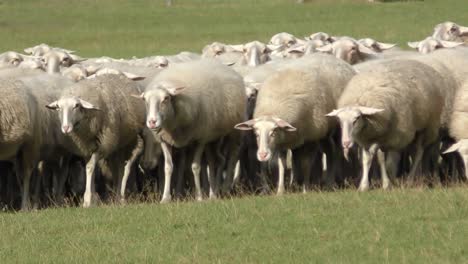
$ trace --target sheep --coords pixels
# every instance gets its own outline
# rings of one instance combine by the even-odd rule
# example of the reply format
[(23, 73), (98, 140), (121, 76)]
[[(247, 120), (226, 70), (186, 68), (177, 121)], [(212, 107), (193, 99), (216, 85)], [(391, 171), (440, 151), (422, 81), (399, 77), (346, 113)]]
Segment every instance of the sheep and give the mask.
[[(296, 62), (280, 70), (265, 80), (258, 94), (256, 106), (253, 119), (237, 124), (235, 128), (241, 130), (254, 130), (257, 137), (257, 159), (262, 162), (268, 161), (272, 158), (274, 151), (278, 151), (279, 174), (277, 194), (280, 195), (284, 193), (284, 171), (286, 163), (286, 150), (303, 149), (298, 158), (302, 161), (304, 180), (304, 192), (308, 188), (310, 168), (310, 160), (306, 160), (309, 154), (307, 150), (311, 145), (329, 136), (336, 124), (335, 120), (328, 119), (325, 115), (334, 108), (339, 97), (347, 82), (354, 76), (355, 72), (350, 65), (329, 55), (315, 54), (297, 60)], [(313, 159), (318, 150), (313, 146), (311, 159)]]
[(432, 37), (442, 40), (447, 41), (456, 41), (454, 42), (466, 41), (466, 37), (468, 36), (468, 27), (464, 27), (452, 22), (448, 21), (435, 25)]
[(379, 42), (371, 38), (362, 38), (364, 39), (359, 39), (358, 42), (359, 43), (372, 50), (375, 52), (379, 52), (379, 53), (392, 48), (396, 46), (396, 44), (387, 43)]
[(240, 65), (246, 65), (254, 67), (265, 63), (270, 60), (269, 54), (271, 51), (269, 47), (265, 44), (261, 42), (257, 41), (253, 41), (248, 43), (239, 45), (227, 45), (220, 43), (214, 43), (204, 48), (202, 58), (210, 58), (214, 57), (223, 62), (224, 64), (229, 65), (235, 64)]
[(338, 58), (343, 60), (351, 64), (354, 64), (375, 58), (375, 52), (351, 38), (347, 37), (342, 37), (330, 44), (317, 48), (318, 51), (332, 54)]
[(60, 72), (60, 66), (68, 67), (83, 60), (84, 59), (80, 59), (74, 58), (69, 54), (65, 52), (60, 50), (55, 50), (53, 49), (49, 51), (42, 55), (42, 58), (46, 67), (46, 69), (47, 73), (51, 74)]
[(130, 95), (141, 92), (139, 85), (122, 76), (116, 75), (104, 75), (96, 78), (76, 83), (64, 89), (59, 99), (46, 105), (49, 109), (56, 110), (60, 119), (62, 132), (67, 135), (70, 142), (65, 147), (71, 152), (86, 159), (86, 188), (83, 201), (83, 207), (91, 207), (92, 195), (94, 188), (94, 171), (99, 161), (101, 169), (106, 170), (110, 169), (113, 177), (117, 177), (123, 168), (124, 172), (120, 186), (120, 197), (124, 200), (125, 184), (136, 156), (142, 152), (143, 144), (140, 134), (144, 126), (144, 106)]
[(23, 61), (25, 56), (19, 53), (11, 51), (9, 51), (1, 54), (0, 55), (0, 67), (4, 67), (17, 66)]
[(328, 34), (323, 32), (316, 32), (305, 38), (307, 40), (318, 40), (322, 41), (326, 43), (331, 43), (335, 40)]
[(444, 106), (444, 95), (440, 92), (444, 84), (442, 75), (431, 67), (419, 62), (411, 60), (385, 60), (367, 63), (366, 69), (361, 69), (360, 73), (353, 77), (348, 84), (339, 100), (337, 109), (329, 113), (328, 116), (335, 116), (339, 119), (342, 131), (341, 142), (345, 155), (356, 142), (362, 149), (362, 160), (363, 172), (358, 191), (366, 191), (369, 187), (368, 177), (369, 169), (374, 155), (378, 150), (378, 159), (382, 176), (382, 186), (385, 190), (391, 185), (385, 166), (385, 152), (392, 151), (399, 151), (413, 143), (416, 149), (410, 174), (412, 177), (422, 158), (424, 148), (437, 140), (439, 129), (441, 125), (441, 117)]
[[(43, 74), (37, 75), (11, 75), (7, 78), (3, 77), (0, 82), (1, 89), (4, 94), (0, 100), (0, 150), (0, 160), (9, 160), (14, 161), (16, 169), (17, 176), (23, 179), (23, 191), (21, 207), (24, 211), (30, 208), (29, 192), (30, 180), (32, 171), (41, 159), (45, 159), (51, 155), (46, 153), (52, 153), (60, 143), (54, 128), (56, 120), (44, 110), (42, 104), (55, 96), (55, 89), (66, 83), (66, 80)], [(20, 69), (15, 69), (19, 72), (24, 72)]]
[(327, 43), (321, 40), (320, 40), (314, 39), (316, 40), (310, 40), (302, 42), (284, 49), (276, 50), (272, 51), (271, 55), (283, 58), (297, 58), (310, 54), (317, 52), (317, 48), (325, 46)]
[(288, 47), (293, 45), (297, 43), (297, 40), (295, 36), (291, 34), (284, 32), (276, 34), (270, 39), (269, 45), (270, 44), (280, 46), (284, 46)]
[(52, 50), (54, 50), (64, 52), (70, 54), (74, 53), (74, 51), (50, 46), (46, 44), (43, 43), (38, 45), (24, 49), (24, 51), (27, 55), (28, 54), (35, 56), (42, 56), (48, 52)]
[(453, 109), (454, 109), (449, 126), (449, 135), (455, 139), (456, 143), (451, 146), (443, 152), (445, 154), (453, 152), (459, 152), (462, 158), (464, 164), (465, 174), (466, 179), (468, 180), (468, 136), (466, 124), (468, 124), (468, 108), (467, 104), (468, 88), (468, 82), (465, 82), (458, 90), (455, 96), (453, 104)]
[(437, 39), (433, 37), (427, 37), (427, 38), (421, 41), (417, 42), (408, 42), (408, 46), (412, 48), (417, 49), (417, 51), (423, 54), (427, 54), (432, 52), (437, 49), (446, 48), (452, 48), (457, 47), (464, 44), (461, 42), (446, 41), (438, 39)]
[[(140, 97), (144, 99), (147, 111), (146, 122), (147, 127), (156, 132), (161, 138), (161, 145), (165, 159), (165, 184), (163, 196), (161, 202), (167, 202), (171, 200), (170, 188), (171, 176), (173, 168), (171, 153), (171, 147), (179, 148), (195, 144), (195, 151), (192, 166), (195, 182), (196, 200), (202, 200), (202, 195), (200, 183), (200, 163), (205, 145), (211, 142), (226, 136), (230, 137), (235, 141), (238, 136), (233, 129), (234, 125), (243, 120), (243, 112), (245, 108), (245, 97), (242, 79), (235, 71), (213, 60), (205, 59), (197, 61), (176, 64), (163, 71), (152, 80)], [(235, 148), (228, 163), (228, 174), (223, 189), (231, 184), (232, 174), (237, 157)], [(209, 160), (210, 168), (209, 178), (210, 184), (210, 197), (215, 198), (217, 194), (213, 162)]]

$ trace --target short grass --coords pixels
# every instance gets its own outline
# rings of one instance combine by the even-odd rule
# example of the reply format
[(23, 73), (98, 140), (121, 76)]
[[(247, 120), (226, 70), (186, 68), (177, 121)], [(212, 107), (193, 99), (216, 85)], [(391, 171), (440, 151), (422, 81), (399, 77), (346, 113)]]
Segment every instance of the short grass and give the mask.
[(36, 212), (4, 214), (0, 216), (0, 258), (3, 263), (47, 263), (51, 262), (70, 263), (294, 263), (468, 263), (467, 239), (468, 235), (468, 190), (463, 188), (445, 189), (421, 189), (362, 192), (348, 191), (328, 193), (294, 194), (281, 197), (245, 197), (240, 199), (200, 202), (175, 203), (167, 205), (147, 204), (128, 205), (123, 207), (106, 206), (84, 210), (79, 208), (49, 209)]
[[(389, 192), (375, 191), (362, 194), (351, 191), (287, 195), (283, 197), (246, 197), (238, 199), (197, 203), (188, 202), (165, 205), (153, 204), (133, 204), (122, 207), (114, 206), (103, 206), (86, 210), (79, 208), (50, 209), (28, 213), (0, 213), (0, 263), (128, 263), (166, 263), (170, 262), (183, 263), (468, 263), (468, 190), (464, 188), (432, 189), (421, 189), (394, 190)], [(449, 20), (468, 25), (466, 0), (433, 0), (370, 4), (365, 1), (337, 0), (308, 1), (303, 5), (294, 4), (294, 0), (174, 0), (173, 7), (165, 7), (162, 0), (0, 0), (0, 50), (18, 50), (43, 42), (76, 50), (84, 57), (106, 55), (118, 57), (144, 56), (158, 54), (172, 54), (182, 50), (199, 51), (207, 43), (214, 41), (239, 43), (255, 39), (266, 41), (275, 33), (285, 31), (301, 36), (317, 31), (325, 31), (336, 35), (369, 36), (383, 41), (404, 44), (408, 41), (421, 39), (431, 33), (433, 25), (442, 21)]]
[(268, 41), (273, 34), (283, 31), (290, 32), (300, 37), (318, 31), (323, 31), (338, 35), (348, 35), (358, 37), (373, 37), (381, 41), (394, 42), (406, 46), (406, 42), (419, 40), (431, 33), (434, 24), (449, 20), (468, 25), (467, 4), (466, 0), (441, 0), (407, 1), (387, 3), (369, 3), (364, 0), (310, 0), (300, 6), (295, 0), (173, 0), (174, 5), (166, 8), (164, 0), (0, 0), (0, 50), (19, 50), (43, 42), (76, 50), (83, 56), (100, 56), (105, 55), (119, 57), (144, 56), (158, 54), (172, 54), (183, 50), (198, 51), (206, 44), (215, 41), (230, 43), (240, 43), (252, 40)]

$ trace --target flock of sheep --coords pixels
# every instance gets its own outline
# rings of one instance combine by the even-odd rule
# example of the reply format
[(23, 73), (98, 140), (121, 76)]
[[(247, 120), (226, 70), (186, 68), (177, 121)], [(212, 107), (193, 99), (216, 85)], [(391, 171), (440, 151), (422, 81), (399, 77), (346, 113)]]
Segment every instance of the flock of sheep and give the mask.
[[(116, 198), (124, 202), (128, 191), (146, 197), (154, 191), (161, 194), (161, 202), (170, 202), (174, 197), (217, 198), (241, 191), (268, 192), (275, 185), (277, 195), (299, 187), (305, 192), (313, 187), (334, 188), (354, 184), (354, 175), (360, 175), (359, 191), (369, 189), (369, 177), (380, 173), (382, 187), (387, 190), (395, 177), (410, 179), (420, 175), (457, 176), (463, 168), (456, 155), (443, 155), (450, 152), (459, 152), (466, 168), (468, 164), (468, 99), (468, 35), (468, 28), (447, 21), (436, 26), (432, 36), (421, 41), (407, 43), (419, 52), (400, 50), (393, 45), (369, 39), (333, 36), (319, 32), (302, 39), (287, 33), (280, 33), (273, 36), (268, 44), (257, 41), (239, 45), (229, 45), (217, 42), (207, 45), (201, 55), (184, 51), (176, 55), (126, 59), (104, 57), (83, 59), (72, 51), (43, 44), (23, 50), (28, 55), (10, 51), (0, 55), (0, 128), (0, 202), (6, 208), (30, 209), (73, 201), (89, 207), (99, 199), (110, 201)], [(375, 155), (378, 170), (370, 170)]]

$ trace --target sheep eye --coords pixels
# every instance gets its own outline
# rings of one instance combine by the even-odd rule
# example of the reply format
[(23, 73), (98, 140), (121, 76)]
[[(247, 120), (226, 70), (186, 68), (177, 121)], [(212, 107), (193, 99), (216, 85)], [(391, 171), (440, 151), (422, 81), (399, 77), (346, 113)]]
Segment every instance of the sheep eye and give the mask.
[(456, 27), (452, 27), (450, 30), (452, 32), (454, 32), (458, 29)]
[(79, 105), (77, 102), (74, 106), (74, 109), (76, 109), (80, 106)]

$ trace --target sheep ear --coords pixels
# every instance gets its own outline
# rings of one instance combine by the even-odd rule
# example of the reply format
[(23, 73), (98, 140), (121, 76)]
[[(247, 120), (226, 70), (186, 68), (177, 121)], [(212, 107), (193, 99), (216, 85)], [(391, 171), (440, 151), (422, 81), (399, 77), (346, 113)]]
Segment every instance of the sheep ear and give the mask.
[(255, 123), (256, 122), (255, 119), (251, 119), (251, 120), (246, 121), (242, 123), (240, 123), (234, 126), (235, 129), (242, 130), (252, 130)]
[(376, 52), (369, 48), (361, 44), (358, 44), (359, 52), (367, 54), (376, 54)]
[(456, 143), (451, 146), (446, 150), (442, 153), (445, 154), (455, 152), (459, 150), (460, 146), (460, 142), (458, 142)]
[(419, 42), (409, 42), (407, 43), (409, 47), (416, 49), (418, 48)]
[(327, 45), (320, 47), (319, 47), (315, 49), (321, 52), (331, 53), (333, 49), (332, 50), (332, 46), (331, 44), (327, 44)]
[(380, 112), (384, 111), (384, 109), (380, 109), (367, 107), (358, 107), (359, 111), (364, 115), (373, 115)]
[(180, 94), (185, 88), (185, 86), (172, 86), (174, 87), (169, 87), (165, 89), (170, 93), (168, 94), (171, 94), (173, 96)]
[(336, 109), (331, 112), (325, 115), (331, 117), (337, 116), (340, 111), (340, 109)]
[(453, 48), (461, 45), (465, 43), (461, 42), (457, 42), (449, 41), (441, 41), (443, 40), (440, 41), (443, 47), (448, 48)]
[(122, 72), (122, 74), (128, 78), (128, 79), (136, 81), (138, 80), (142, 80), (146, 78), (147, 77), (141, 76), (140, 76), (127, 72)]
[(378, 45), (381, 50), (385, 50), (390, 49), (396, 46), (396, 44), (387, 43), (377, 42)]
[(89, 102), (86, 101), (82, 99), (78, 99), (80, 103), (80, 104), (84, 109), (93, 110), (101, 110)]
[(273, 118), (277, 126), (289, 132), (295, 131), (298, 130), (286, 121), (283, 120), (279, 118)]
[(235, 51), (239, 52), (243, 52), (244, 50), (244, 45), (242, 44), (238, 45), (228, 45), (228, 47), (229, 47)]
[(51, 103), (47, 105), (46, 104), (46, 108), (53, 110), (57, 110), (59, 108), (58, 103), (58, 101), (55, 101)]
[(143, 99), (144, 101), (144, 97), (145, 93), (144, 92), (139, 95), (132, 94), (131, 96), (138, 99)]

